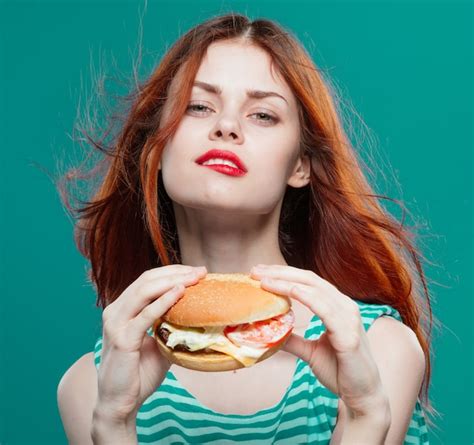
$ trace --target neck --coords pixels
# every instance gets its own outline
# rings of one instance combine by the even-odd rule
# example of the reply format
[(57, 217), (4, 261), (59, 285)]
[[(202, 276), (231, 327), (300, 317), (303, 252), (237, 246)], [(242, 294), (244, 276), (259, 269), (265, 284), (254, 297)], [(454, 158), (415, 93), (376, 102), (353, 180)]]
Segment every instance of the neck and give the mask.
[(249, 273), (251, 268), (258, 263), (288, 265), (280, 249), (278, 239), (279, 207), (267, 214), (246, 214), (218, 211), (185, 208), (175, 204), (175, 213), (182, 264), (194, 266), (206, 266), (208, 273)]

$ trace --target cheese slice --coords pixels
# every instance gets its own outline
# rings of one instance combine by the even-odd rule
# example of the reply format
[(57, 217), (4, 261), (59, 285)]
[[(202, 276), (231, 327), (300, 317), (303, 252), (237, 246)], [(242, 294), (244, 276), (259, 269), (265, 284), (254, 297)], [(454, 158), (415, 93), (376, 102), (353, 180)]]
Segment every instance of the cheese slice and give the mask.
[(238, 346), (231, 342), (223, 333), (224, 327), (205, 327), (205, 333), (196, 328), (179, 328), (164, 321), (160, 326), (171, 332), (166, 345), (172, 348), (179, 344), (185, 345), (192, 351), (208, 348), (231, 356), (240, 362), (245, 366), (251, 366), (270, 348), (254, 348), (246, 346)]
[(243, 346), (239, 347), (234, 344), (228, 340), (229, 342), (224, 345), (220, 344), (215, 344), (208, 346), (208, 348), (221, 352), (231, 356), (240, 362), (246, 367), (254, 365), (257, 361), (269, 348), (252, 348)]

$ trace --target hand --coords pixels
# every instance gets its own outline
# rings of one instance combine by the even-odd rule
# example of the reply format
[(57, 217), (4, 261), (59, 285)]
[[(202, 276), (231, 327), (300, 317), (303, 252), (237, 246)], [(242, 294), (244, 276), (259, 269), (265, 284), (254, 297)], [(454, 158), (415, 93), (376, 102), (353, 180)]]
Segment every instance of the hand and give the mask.
[(138, 410), (143, 403), (163, 381), (171, 364), (160, 352), (155, 339), (147, 334), (147, 330), (184, 295), (185, 287), (195, 284), (206, 275), (207, 270), (176, 264), (148, 270), (130, 284), (118, 298), (103, 310), (103, 341), (101, 362), (98, 372), (98, 397), (95, 411), (98, 416), (105, 413), (117, 421), (125, 421), (135, 417)]
[(251, 272), (252, 278), (261, 280), (261, 287), (277, 294), (283, 295), (301, 302), (322, 320), (327, 330), (316, 340), (309, 340), (292, 333), (282, 349), (295, 355), (308, 363), (315, 375), (323, 385), (342, 399), (350, 415), (356, 417), (376, 415), (378, 409), (389, 403), (383, 388), (377, 365), (373, 358), (357, 304), (349, 297), (340, 292), (335, 286), (311, 271), (283, 265), (261, 265), (261, 269), (254, 267)]

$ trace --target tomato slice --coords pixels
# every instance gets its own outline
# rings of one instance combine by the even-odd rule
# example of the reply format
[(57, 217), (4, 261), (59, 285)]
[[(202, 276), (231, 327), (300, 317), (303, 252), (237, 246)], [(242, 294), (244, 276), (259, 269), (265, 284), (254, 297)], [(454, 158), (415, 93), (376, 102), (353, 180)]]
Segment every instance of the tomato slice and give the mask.
[(290, 308), (290, 311), (279, 316), (266, 320), (232, 326), (228, 326), (224, 329), (224, 333), (231, 342), (238, 346), (247, 346), (257, 348), (268, 348), (278, 343), (291, 333), (294, 323), (294, 313)]

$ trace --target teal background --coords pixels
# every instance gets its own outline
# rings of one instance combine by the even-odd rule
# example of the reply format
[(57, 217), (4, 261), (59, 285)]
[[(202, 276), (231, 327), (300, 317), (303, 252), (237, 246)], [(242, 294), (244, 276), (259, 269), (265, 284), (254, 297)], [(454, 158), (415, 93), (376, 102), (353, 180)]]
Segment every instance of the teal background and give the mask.
[[(430, 431), (431, 444), (472, 444), (472, 157), (472, 4), (459, 1), (362, 1), (182, 2), (149, 1), (143, 21), (143, 65), (139, 73), (147, 75), (169, 45), (183, 32), (212, 15), (233, 11), (274, 19), (295, 33), (322, 69), (336, 82), (348, 105), (356, 111), (371, 130), (372, 143), (361, 139), (363, 158), (371, 149), (384, 174), (377, 177), (379, 192), (404, 201), (420, 227), (419, 246), (433, 265), (426, 265), (435, 314), (442, 322), (442, 330), (434, 335), (435, 352), (431, 396), (442, 417), (436, 420), (440, 430)], [(66, 444), (56, 404), (56, 387), (65, 370), (82, 355), (91, 350), (101, 330), (101, 316), (92, 287), (86, 282), (86, 263), (74, 246), (71, 222), (64, 211), (53, 184), (43, 169), (56, 173), (59, 158), (69, 165), (80, 159), (80, 151), (70, 138), (77, 109), (89, 95), (94, 73), (102, 66), (110, 77), (130, 76), (138, 40), (139, 18), (144, 2), (90, 1), (60, 2), (46, 1), (0, 1), (0, 205), (1, 242), (0, 251), (1, 338), (0, 349), (0, 444)]]

